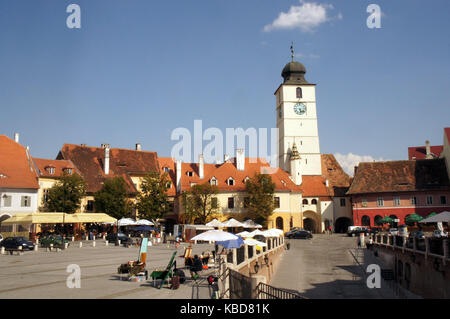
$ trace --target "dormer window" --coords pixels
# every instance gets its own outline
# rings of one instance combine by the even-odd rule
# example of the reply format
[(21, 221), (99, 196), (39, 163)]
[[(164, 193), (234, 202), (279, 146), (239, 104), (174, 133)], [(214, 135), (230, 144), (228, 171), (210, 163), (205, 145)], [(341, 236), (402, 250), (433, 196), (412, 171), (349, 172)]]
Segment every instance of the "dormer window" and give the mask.
[(251, 179), (247, 176), (244, 180), (244, 184), (245, 183)]
[(234, 180), (231, 176), (227, 181), (227, 184), (230, 186), (234, 186)]
[(213, 176), (210, 180), (210, 184), (213, 185), (217, 185), (218, 183), (217, 179), (214, 177)]
[(164, 167), (163, 170), (164, 172), (169, 173), (170, 169), (168, 167)]
[(172, 185), (172, 183), (171, 182), (167, 182), (166, 184), (166, 188), (170, 189)]
[(195, 176), (194, 175), (193, 171), (189, 171), (185, 174), (188, 176), (191, 177)]
[(53, 174), (55, 173), (55, 169), (56, 168), (52, 167), (49, 166), (45, 168), (48, 174), (54, 175)]
[(72, 173), (72, 168), (65, 168), (64, 170), (67, 174), (71, 175)]

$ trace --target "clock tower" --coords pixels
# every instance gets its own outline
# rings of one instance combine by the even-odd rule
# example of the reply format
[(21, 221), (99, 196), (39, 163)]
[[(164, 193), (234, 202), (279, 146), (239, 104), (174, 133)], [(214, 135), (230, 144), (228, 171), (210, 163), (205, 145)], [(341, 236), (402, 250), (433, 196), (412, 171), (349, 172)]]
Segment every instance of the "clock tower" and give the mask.
[(293, 49), (291, 45), (292, 61), (285, 66), (281, 74), (284, 80), (275, 93), (276, 99), (276, 109), (277, 127), (279, 131), (279, 167), (292, 174), (291, 162), (290, 160), (292, 149), (295, 142), (300, 159), (301, 175), (322, 175), (321, 164), (316, 106), (315, 85), (307, 82), (304, 76), (306, 72), (304, 65), (294, 60)]

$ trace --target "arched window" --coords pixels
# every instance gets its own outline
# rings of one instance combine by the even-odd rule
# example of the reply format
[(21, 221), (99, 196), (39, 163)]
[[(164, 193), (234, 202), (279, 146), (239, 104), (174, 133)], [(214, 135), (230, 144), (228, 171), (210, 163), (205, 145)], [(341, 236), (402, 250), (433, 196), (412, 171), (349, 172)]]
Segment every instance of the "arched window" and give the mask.
[(317, 200), (316, 199), (312, 199), (311, 203), (312, 205), (316, 205), (317, 204)]
[(298, 99), (302, 98), (302, 89), (299, 87), (297, 87), (296, 92), (296, 96)]
[(379, 221), (381, 221), (382, 217), (383, 216), (377, 215), (376, 215), (374, 219), (375, 226), (376, 225), (380, 226), (383, 224)]
[(365, 214), (362, 218), (361, 222), (362, 224), (362, 226), (370, 226), (370, 217), (366, 215)]
[(303, 199), (303, 203), (304, 205), (308, 205), (309, 204), (307, 199)]

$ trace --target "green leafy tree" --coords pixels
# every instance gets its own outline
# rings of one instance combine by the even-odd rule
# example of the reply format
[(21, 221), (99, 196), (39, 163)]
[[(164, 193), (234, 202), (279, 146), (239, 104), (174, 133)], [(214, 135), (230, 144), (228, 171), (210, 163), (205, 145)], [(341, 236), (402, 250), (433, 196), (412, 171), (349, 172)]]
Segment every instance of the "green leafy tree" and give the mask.
[(269, 217), (273, 212), (274, 208), (274, 196), (275, 186), (270, 175), (264, 174), (256, 174), (253, 178), (247, 180), (246, 185), (246, 189), (248, 194), (248, 198), (247, 207), (249, 213), (249, 217), (257, 223), (267, 226), (267, 222)]
[(101, 189), (95, 193), (94, 197), (95, 203), (95, 211), (98, 212), (104, 213), (117, 219), (120, 219), (126, 217), (131, 217), (131, 211), (132, 207), (129, 201), (128, 196), (125, 180), (121, 177), (114, 177), (116, 178), (106, 179)]
[(218, 209), (217, 200), (215, 196), (219, 193), (218, 187), (207, 182), (205, 183), (192, 186), (190, 191), (184, 192), (182, 196), (182, 201), (185, 212), (184, 213), (184, 218), (186, 223), (192, 223), (197, 222), (201, 224), (205, 224), (208, 218), (214, 214), (215, 214)]
[(135, 206), (139, 212), (139, 216), (142, 218), (154, 220), (161, 218), (172, 209), (172, 204), (169, 200), (167, 193), (169, 187), (170, 181), (167, 173), (161, 175), (155, 171), (146, 175), (142, 181), (140, 187), (141, 189), (137, 196), (137, 201)]
[(45, 211), (58, 212), (63, 212), (71, 214), (75, 213), (80, 208), (82, 199), (86, 192), (86, 183), (80, 175), (64, 173), (64, 175), (57, 181), (53, 187), (49, 189), (44, 206)]

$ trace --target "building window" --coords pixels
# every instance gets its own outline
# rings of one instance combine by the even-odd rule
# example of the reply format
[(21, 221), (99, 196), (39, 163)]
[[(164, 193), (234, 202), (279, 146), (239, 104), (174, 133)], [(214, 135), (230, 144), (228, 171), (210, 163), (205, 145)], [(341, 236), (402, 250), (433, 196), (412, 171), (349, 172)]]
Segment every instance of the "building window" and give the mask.
[(370, 217), (366, 215), (364, 217), (363, 215), (361, 222), (363, 227), (364, 226), (370, 226)]
[(169, 189), (172, 187), (172, 183), (171, 182), (167, 182), (166, 184), (166, 188)]
[(280, 199), (279, 197), (275, 197), (274, 200), (274, 207), (276, 208), (280, 208)]
[(312, 205), (316, 205), (317, 204), (317, 200), (316, 199), (312, 199), (311, 203)]
[(46, 167), (46, 171), (50, 174), (53, 175), (55, 172), (55, 168), (53, 167)]
[(307, 199), (303, 199), (303, 203), (304, 205), (308, 205), (309, 203)]
[(170, 169), (167, 167), (165, 167), (163, 168), (164, 172), (169, 173)]
[(217, 179), (214, 177), (212, 177), (210, 181), (210, 184), (213, 185), (217, 185), (218, 183), (217, 184)]
[(296, 96), (298, 99), (302, 98), (302, 89), (299, 87), (297, 87), (296, 92)]
[(365, 198), (364, 197), (361, 201), (362, 208), (363, 207), (367, 207), (368, 205), (367, 199)]
[(211, 207), (214, 209), (218, 208), (218, 198), (216, 197), (212, 197), (211, 200)]
[(440, 204), (442, 205), (446, 205), (447, 203), (447, 197), (443, 195), (444, 196), (440, 196)]
[(186, 174), (188, 175), (186, 176), (193, 177), (194, 173), (192, 171), (188, 171)]
[(341, 198), (340, 201), (340, 205), (341, 207), (345, 207), (346, 206), (346, 202), (345, 198)]
[(417, 205), (418, 204), (417, 197), (416, 196), (412, 196), (411, 199), (411, 205)]
[(87, 201), (86, 210), (90, 212), (94, 211), (94, 202), (93, 200), (89, 200)]
[(10, 195), (3, 195), (3, 207), (11, 207), (12, 205), (12, 196)]
[(400, 197), (397, 196), (393, 198), (394, 207), (395, 206), (400, 206)]
[(382, 197), (378, 197), (377, 202), (377, 206), (381, 207), (384, 206), (384, 199)]
[(249, 197), (245, 197), (244, 200), (244, 208), (248, 208), (250, 203), (250, 199)]
[(227, 181), (227, 184), (230, 186), (234, 186), (234, 179), (230, 177)]
[(279, 117), (281, 120), (282, 116), (282, 108), (280, 106), (278, 113), (279, 113)]
[(72, 168), (67, 168), (64, 170), (67, 174), (71, 175), (72, 173)]
[(433, 203), (433, 196), (429, 195), (429, 197), (428, 195), (426, 201), (427, 205), (432, 205)]
[(48, 199), (49, 191), (49, 189), (44, 189), (43, 192), (43, 202), (46, 203)]
[(30, 207), (31, 205), (31, 197), (29, 196), (22, 196), (21, 199), (21, 207)]
[(234, 197), (229, 197), (228, 200), (228, 208), (230, 209), (234, 209)]

